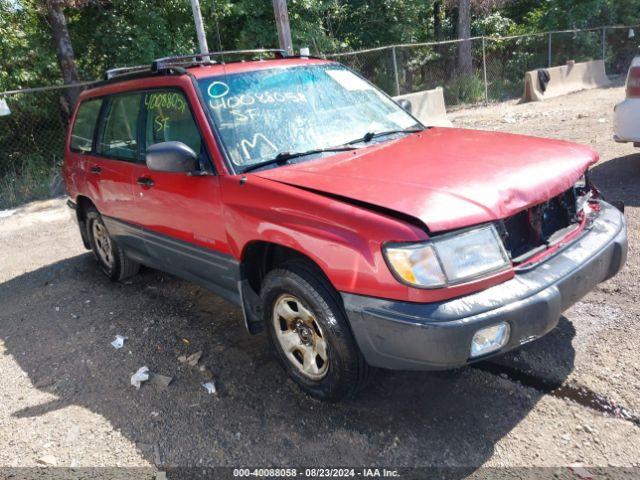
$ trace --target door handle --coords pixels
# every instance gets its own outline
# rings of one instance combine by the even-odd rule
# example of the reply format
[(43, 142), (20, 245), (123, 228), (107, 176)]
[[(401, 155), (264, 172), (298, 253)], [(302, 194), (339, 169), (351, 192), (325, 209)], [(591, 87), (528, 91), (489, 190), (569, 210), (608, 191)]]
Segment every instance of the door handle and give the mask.
[(95, 165), (90, 168), (91, 173), (98, 175), (102, 172), (102, 170), (100, 166)]
[(151, 188), (155, 184), (152, 178), (144, 176), (137, 179), (137, 183), (145, 188)]

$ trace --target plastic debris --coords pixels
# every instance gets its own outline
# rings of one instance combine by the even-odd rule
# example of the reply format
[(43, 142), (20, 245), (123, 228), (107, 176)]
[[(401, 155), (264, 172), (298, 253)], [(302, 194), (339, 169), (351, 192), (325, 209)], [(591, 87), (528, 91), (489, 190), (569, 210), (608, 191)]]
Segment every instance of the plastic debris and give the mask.
[(114, 341), (110, 344), (116, 349), (120, 349), (124, 346), (125, 340), (129, 339), (128, 338), (128, 337), (120, 335), (116, 335)]
[(136, 373), (132, 375), (131, 380), (131, 385), (135, 387), (139, 390), (142, 382), (149, 380), (149, 370), (147, 366), (142, 366), (144, 367), (140, 367)]
[(582, 463), (577, 462), (572, 464), (568, 465), (568, 469), (581, 479), (584, 480), (593, 480), (594, 476), (587, 470), (584, 467)]
[(191, 342), (186, 338), (183, 338), (181, 339), (184, 344), (189, 345)]
[(202, 356), (202, 351), (198, 351), (198, 352), (188, 356), (185, 362), (191, 366), (196, 366)]
[(37, 462), (38, 463), (42, 465), (49, 466), (57, 466), (57, 458), (52, 455), (44, 455), (44, 456), (38, 459)]
[(0, 211), (0, 218), (7, 218), (13, 215), (17, 210), (15, 209), (11, 210), (4, 210)]
[(0, 98), (0, 116), (7, 116), (11, 114), (11, 111), (7, 103), (6, 99), (2, 98), (1, 100)]
[(203, 383), (202, 382), (202, 386), (206, 389), (208, 394), (214, 394), (216, 393), (216, 389), (215, 384), (212, 380), (211, 382)]
[(157, 374), (153, 373), (155, 374), (151, 374), (150, 383), (152, 383), (163, 388), (167, 388), (173, 379), (173, 377)]
[(196, 366), (202, 356), (203, 351), (199, 351), (197, 352), (192, 354), (188, 356), (183, 355), (178, 357), (178, 361), (181, 363), (186, 363), (191, 366)]
[(514, 115), (510, 113), (508, 113), (503, 116), (502, 121), (503, 123), (507, 123), (512, 124), (516, 123), (517, 121)]

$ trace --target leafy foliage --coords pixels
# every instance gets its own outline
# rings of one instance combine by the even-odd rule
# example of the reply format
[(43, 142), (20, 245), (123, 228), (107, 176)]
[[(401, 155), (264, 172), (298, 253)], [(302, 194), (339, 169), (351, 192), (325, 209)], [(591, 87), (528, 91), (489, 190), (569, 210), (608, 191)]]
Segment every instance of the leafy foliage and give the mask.
[[(165, 55), (191, 53), (197, 48), (190, 4), (187, 0), (65, 0), (65, 11), (81, 77), (85, 79), (96, 79), (108, 68), (144, 63)], [(317, 53), (373, 47), (392, 44), (431, 41), (436, 39), (436, 23), (442, 38), (455, 38), (457, 0), (288, 0), (294, 46), (307, 46)], [(640, 0), (476, 0), (472, 0), (472, 35), (499, 35), (556, 29), (593, 27), (608, 24), (637, 23), (640, 10)], [(54, 47), (42, 7), (45, 0), (0, 0), (0, 90), (33, 86), (60, 82)], [(278, 45), (271, 2), (267, 0), (200, 0), (210, 49), (225, 49), (271, 47)]]
[[(161, 56), (192, 53), (198, 49), (189, 0), (57, 0), (63, 4), (80, 78), (84, 80), (99, 79), (108, 68), (148, 63)], [(458, 0), (287, 0), (295, 48), (306, 46), (315, 54), (407, 43), (426, 42), (456, 38)], [(0, 201), (12, 203), (45, 195), (48, 178), (60, 160), (67, 118), (60, 106), (60, 92), (47, 92), (33, 97), (7, 96), (13, 114), (8, 117), (0, 117)], [(640, 23), (640, 0), (468, 0), (471, 5), (471, 36), (500, 36), (542, 31)], [(0, 0), (0, 91), (59, 84), (62, 79), (45, 7), (47, 0)], [(444, 85), (448, 104), (483, 100), (485, 94), (482, 73), (476, 59), (481, 58), (477, 42), (473, 47), (473, 73), (456, 73), (456, 44), (396, 50), (400, 92), (406, 92)], [(273, 47), (278, 43), (272, 4), (270, 0), (200, 0), (210, 50)], [(539, 36), (508, 41), (488, 41), (486, 54), (490, 65), (488, 95), (494, 100), (519, 94), (522, 71), (546, 65), (547, 37)], [(554, 35), (553, 64), (598, 57), (603, 53), (600, 32), (590, 33)], [(388, 92), (395, 95), (393, 50), (385, 49), (365, 55), (341, 57)], [(606, 57), (608, 71), (624, 72), (638, 43), (625, 29), (608, 32)]]

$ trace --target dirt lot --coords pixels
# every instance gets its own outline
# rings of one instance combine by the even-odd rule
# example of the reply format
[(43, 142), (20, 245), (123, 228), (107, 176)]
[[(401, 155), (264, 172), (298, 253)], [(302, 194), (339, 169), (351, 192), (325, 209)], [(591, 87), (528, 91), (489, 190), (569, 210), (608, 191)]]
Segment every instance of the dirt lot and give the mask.
[[(602, 154), (602, 162), (594, 168), (594, 178), (608, 198), (626, 202), (630, 237), (629, 261), (623, 272), (567, 312), (556, 330), (518, 352), (477, 367), (443, 373), (380, 372), (372, 386), (355, 399), (335, 406), (309, 400), (290, 383), (269, 353), (265, 337), (245, 334), (240, 312), (212, 294), (192, 284), (148, 269), (124, 284), (110, 283), (99, 271), (91, 255), (83, 249), (77, 229), (62, 199), (29, 205), (0, 220), (0, 464), (4, 466), (35, 466), (44, 462), (67, 466), (244, 466), (293, 465), (465, 466), (468, 473), (481, 466), (564, 466), (578, 461), (590, 466), (640, 466), (640, 337), (637, 333), (640, 315), (640, 260), (640, 154), (630, 146), (611, 142), (612, 106), (624, 95), (621, 88), (588, 91), (538, 104), (519, 105), (513, 102), (455, 112), (452, 117), (457, 126), (500, 130), (573, 140), (594, 146)], [(209, 396), (201, 385), (204, 377), (198, 369), (179, 364), (177, 356), (203, 350), (202, 363), (214, 373), (219, 394)], [(137, 392), (128, 382), (132, 373), (145, 364), (154, 372), (175, 377), (167, 389), (147, 383)], [(117, 333), (128, 337), (125, 347), (117, 351), (109, 344)]]

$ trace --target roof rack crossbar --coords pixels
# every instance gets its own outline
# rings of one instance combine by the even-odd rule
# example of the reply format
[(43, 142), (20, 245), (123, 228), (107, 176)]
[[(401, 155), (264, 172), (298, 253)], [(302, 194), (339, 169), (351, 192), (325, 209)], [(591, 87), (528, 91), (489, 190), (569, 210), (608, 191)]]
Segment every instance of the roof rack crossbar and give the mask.
[(105, 80), (110, 80), (118, 76), (146, 71), (150, 71), (150, 67), (147, 65), (138, 65), (136, 66), (122, 67), (110, 69), (106, 71), (105, 76)]
[(271, 53), (280, 58), (284, 58), (288, 56), (287, 51), (282, 49), (252, 49), (248, 50), (242, 50), (222, 51), (183, 55), (179, 56), (166, 57), (154, 60), (151, 66), (151, 71), (156, 72), (161, 69), (173, 65), (191, 65), (217, 63), (215, 60), (211, 60), (211, 57), (218, 57), (242, 55), (250, 55)]

